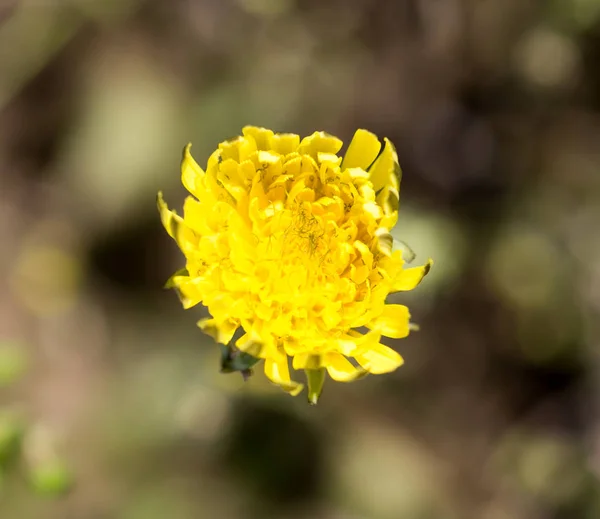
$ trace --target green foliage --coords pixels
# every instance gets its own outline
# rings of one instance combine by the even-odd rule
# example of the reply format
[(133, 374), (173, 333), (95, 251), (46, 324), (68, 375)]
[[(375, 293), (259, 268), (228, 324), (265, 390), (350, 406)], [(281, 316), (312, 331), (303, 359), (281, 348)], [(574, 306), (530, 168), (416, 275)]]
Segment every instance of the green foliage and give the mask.
[[(23, 447), (30, 429), (29, 425), (17, 412), (6, 410), (0, 410), (0, 488), (4, 485), (6, 480), (15, 476), (22, 465), (27, 466), (26, 471), (32, 489), (41, 496), (56, 497), (62, 495), (69, 489), (72, 483), (72, 477), (70, 472), (61, 460), (54, 458), (35, 463), (32, 467), (30, 461), (25, 459), (25, 453)], [(19, 381), (27, 369), (27, 361), (22, 349), (16, 343), (5, 341), (0, 344), (0, 388), (9, 386)]]
[(31, 469), (29, 476), (29, 480), (32, 487), (35, 492), (40, 495), (50, 497), (57, 497), (63, 495), (71, 488), (73, 481), (71, 472), (61, 460), (53, 460), (41, 464)]
[(5, 341), (0, 343), (0, 388), (5, 387), (14, 383), (23, 375), (27, 367), (27, 359), (22, 349), (17, 344)]
[(21, 449), (25, 428), (21, 420), (12, 413), (5, 412), (0, 415), (0, 469), (5, 469), (20, 456)]

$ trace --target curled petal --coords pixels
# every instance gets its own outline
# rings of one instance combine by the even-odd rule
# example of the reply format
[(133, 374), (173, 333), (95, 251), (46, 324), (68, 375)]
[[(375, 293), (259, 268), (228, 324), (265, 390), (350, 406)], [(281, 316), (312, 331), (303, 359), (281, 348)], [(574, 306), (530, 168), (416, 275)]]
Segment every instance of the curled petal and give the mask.
[(247, 137), (249, 136), (253, 138), (256, 143), (257, 150), (269, 150), (271, 147), (271, 141), (275, 133), (271, 130), (260, 127), (251, 126), (247, 126), (242, 129), (243, 135)]
[(350, 143), (342, 163), (343, 168), (360, 168), (364, 170), (368, 169), (370, 165), (374, 162), (380, 151), (381, 147), (381, 143), (375, 134), (363, 129), (359, 129), (355, 133), (354, 137)]
[(229, 319), (218, 323), (215, 319), (210, 318), (206, 318), (197, 322), (197, 326), (204, 332), (211, 337), (217, 342), (223, 344), (227, 344), (230, 342), (239, 326), (239, 324), (233, 320)]
[(236, 341), (236, 347), (240, 350), (253, 356), (259, 358), (264, 356), (264, 343), (260, 339), (258, 335), (254, 333), (246, 333)]
[(393, 237), (387, 228), (378, 228), (375, 234), (377, 238), (380, 251), (387, 256), (391, 256), (393, 247)]
[(187, 269), (183, 268), (175, 272), (165, 283), (164, 288), (167, 289), (177, 288), (181, 282), (189, 280), (189, 274)]
[(433, 262), (430, 258), (425, 265), (401, 270), (398, 274), (392, 286), (391, 290), (392, 292), (399, 291), (410, 291), (417, 287), (424, 277), (430, 270)]
[(170, 210), (163, 199), (162, 192), (159, 192), (157, 198), (157, 208), (158, 208), (163, 226), (167, 232), (175, 241), (184, 254), (193, 248), (197, 238), (196, 234), (175, 211)]
[(367, 326), (372, 329), (380, 332), (384, 336), (397, 339), (406, 337), (409, 333), (409, 322), (410, 316), (408, 308), (404, 305), (392, 304), (385, 305), (381, 314), (370, 322)]
[(331, 352), (324, 355), (323, 363), (332, 379), (343, 382), (350, 382), (362, 378), (368, 373), (366, 370), (357, 368), (345, 357), (339, 353)]
[(220, 143), (218, 149), (218, 154), (210, 159), (209, 160), (209, 172), (216, 166), (218, 167), (219, 161), (223, 162), (229, 159), (231, 159), (241, 163), (249, 158), (249, 156), (257, 150), (256, 141), (252, 138), (239, 136)]
[(354, 356), (355, 353), (369, 347), (373, 344), (378, 344), (381, 338), (381, 333), (375, 330), (372, 330), (365, 334), (360, 334), (359, 332), (351, 331), (346, 335), (340, 338), (336, 342), (337, 350), (344, 355), (349, 356)]
[(287, 359), (283, 359), (278, 362), (271, 358), (265, 359), (264, 371), (266, 376), (275, 384), (281, 387), (285, 391), (293, 396), (299, 395), (303, 388), (304, 385), (291, 380), (287, 363)]
[(392, 349), (382, 344), (378, 344), (359, 354), (356, 354), (354, 357), (363, 368), (370, 373), (375, 374), (380, 374), (392, 372), (402, 365), (404, 361), (398, 353)]
[(380, 224), (383, 228), (391, 229), (397, 222), (399, 203), (399, 194), (401, 175), (401, 170), (398, 161), (397, 154), (393, 145), (386, 137), (384, 148), (380, 155), (369, 169), (370, 177), (373, 187), (377, 193), (377, 203), (383, 208), (384, 216)]
[(399, 185), (401, 178), (401, 172), (396, 151), (392, 143), (386, 138), (384, 138), (385, 145), (382, 152), (369, 169), (370, 178), (374, 189), (377, 193), (384, 187), (399, 189)]
[(157, 206), (163, 226), (171, 238), (175, 239), (178, 234), (178, 229), (183, 223), (183, 219), (173, 211), (169, 210), (168, 206), (164, 201), (162, 192), (159, 192), (157, 196)]
[(336, 154), (341, 148), (343, 144), (341, 140), (334, 136), (328, 134), (322, 131), (316, 131), (311, 135), (302, 139), (299, 146), (298, 151), (301, 153), (305, 153), (309, 155), (315, 160), (318, 156), (319, 152), (331, 153)]
[(176, 284), (174, 287), (184, 309), (188, 309), (198, 304), (202, 301), (202, 291), (200, 287), (202, 280), (198, 278), (180, 277), (182, 278), (177, 279)]
[(190, 143), (185, 146), (183, 152), (183, 156), (181, 166), (181, 175), (182, 183), (187, 190), (196, 197), (201, 188), (201, 183), (204, 177), (205, 173), (192, 156), (190, 151), (192, 144)]

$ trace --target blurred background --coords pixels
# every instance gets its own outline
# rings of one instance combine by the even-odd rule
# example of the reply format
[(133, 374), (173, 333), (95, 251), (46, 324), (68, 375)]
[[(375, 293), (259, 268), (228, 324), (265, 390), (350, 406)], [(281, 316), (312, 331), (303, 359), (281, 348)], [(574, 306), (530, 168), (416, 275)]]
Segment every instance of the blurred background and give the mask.
[[(0, 517), (14, 519), (179, 519), (198, 518), (383, 519), (600, 519), (600, 363), (598, 358), (600, 294), (600, 0), (0, 0)], [(305, 135), (322, 129), (347, 141), (359, 126), (395, 142), (403, 169), (400, 221), (394, 233), (417, 253), (417, 265), (433, 256), (436, 266), (416, 291), (391, 298), (408, 305), (421, 331), (392, 344), (407, 360), (399, 371), (350, 384), (327, 383), (318, 407), (309, 407), (304, 395), (294, 399), (269, 385), (260, 371), (245, 384), (239, 375), (219, 375), (219, 349), (194, 326), (202, 310), (183, 311), (174, 293), (161, 289), (164, 282), (184, 261), (160, 225), (154, 198), (160, 188), (172, 207), (180, 207), (185, 193), (178, 180), (181, 149), (190, 140), (201, 165), (220, 141), (238, 134), (247, 123)]]

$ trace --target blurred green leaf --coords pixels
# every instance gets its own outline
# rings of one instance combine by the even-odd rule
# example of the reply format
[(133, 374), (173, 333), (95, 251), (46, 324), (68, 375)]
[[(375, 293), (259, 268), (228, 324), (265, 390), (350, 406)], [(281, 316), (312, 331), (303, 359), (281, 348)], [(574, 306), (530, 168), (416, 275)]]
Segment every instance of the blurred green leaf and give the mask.
[(43, 463), (33, 468), (30, 473), (30, 482), (34, 490), (39, 494), (50, 497), (57, 497), (62, 495), (70, 489), (72, 485), (72, 474), (65, 464), (59, 460), (52, 461)]
[(15, 344), (7, 342), (2, 342), (0, 345), (0, 387), (8, 386), (19, 379), (27, 368), (27, 360), (25, 355), (21, 348)]
[(11, 461), (19, 454), (24, 432), (24, 426), (20, 419), (9, 413), (0, 414), (0, 467), (6, 466)]

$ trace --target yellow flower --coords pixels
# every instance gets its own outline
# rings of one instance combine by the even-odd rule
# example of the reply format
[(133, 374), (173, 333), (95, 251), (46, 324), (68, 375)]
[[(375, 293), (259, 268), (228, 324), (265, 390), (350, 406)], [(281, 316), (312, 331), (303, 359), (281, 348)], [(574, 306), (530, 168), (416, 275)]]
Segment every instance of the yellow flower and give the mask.
[[(407, 306), (385, 303), (389, 293), (414, 289), (430, 269), (431, 261), (417, 268), (404, 268), (401, 252), (393, 249), (390, 232), (398, 217), (400, 169), (393, 144), (385, 138), (383, 147), (376, 136), (365, 130), (357, 130), (344, 157), (337, 155), (343, 144), (339, 139), (320, 131), (302, 139), (296, 134), (277, 134), (264, 128), (244, 127), (242, 136), (221, 143), (209, 159), (205, 172), (190, 154), (191, 144), (185, 147), (181, 169), (182, 183), (191, 194), (184, 202), (183, 217), (168, 209), (159, 192), (158, 206), (164, 227), (186, 257), (186, 267), (171, 277), (167, 285), (176, 289), (186, 310), (202, 302), (212, 316), (197, 325), (221, 344), (229, 344), (239, 327), (244, 334), (235, 342), (236, 350), (263, 360), (266, 377), (294, 396), (304, 387), (291, 379), (287, 360), (291, 356), (293, 369), (306, 371), (309, 388), (309, 400), (315, 404), (323, 384), (325, 371), (336, 381), (350, 382), (364, 375), (392, 372), (404, 362), (399, 353), (380, 343), (381, 337), (402, 338), (410, 334), (410, 316)], [(365, 334), (356, 330), (363, 327), (370, 329)]]

